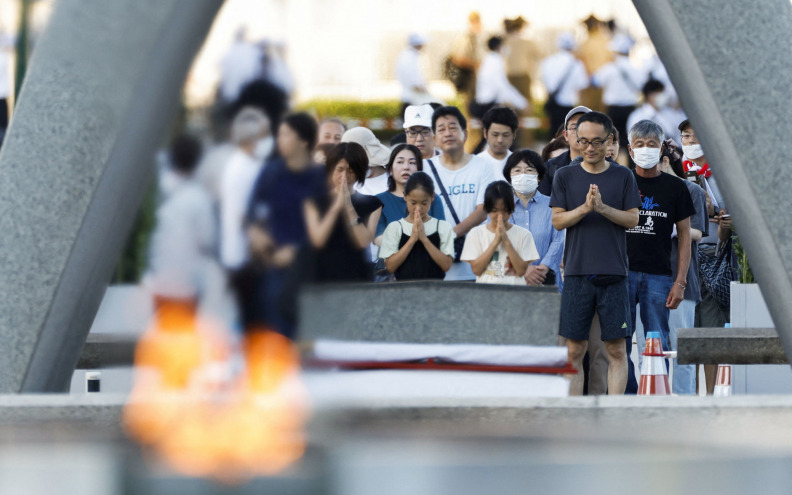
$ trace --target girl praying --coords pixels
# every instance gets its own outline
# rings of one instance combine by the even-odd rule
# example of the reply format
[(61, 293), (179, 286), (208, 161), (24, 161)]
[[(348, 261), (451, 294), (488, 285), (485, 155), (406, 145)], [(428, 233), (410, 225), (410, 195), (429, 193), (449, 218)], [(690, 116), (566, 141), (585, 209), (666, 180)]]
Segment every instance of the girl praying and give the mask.
[(425, 172), (415, 172), (409, 177), (404, 187), (404, 197), (406, 202), (407, 216), (388, 225), (383, 234), (379, 257), (384, 259), (387, 270), (395, 275), (396, 280), (443, 279), (453, 262), (453, 244), (454, 234), (451, 225), (447, 222), (430, 216), (429, 212), (435, 198), (433, 181)]
[(508, 221), (515, 209), (515, 200), (511, 185), (505, 181), (497, 181), (490, 184), (485, 191), (484, 208), (489, 216), (490, 222), (473, 228), (467, 236), (460, 260), (469, 262), (476, 277), (476, 283), (487, 283), (513, 285), (526, 285), (525, 274), (529, 264), (539, 259), (539, 255), (535, 246), (532, 234), (526, 229), (512, 224)]

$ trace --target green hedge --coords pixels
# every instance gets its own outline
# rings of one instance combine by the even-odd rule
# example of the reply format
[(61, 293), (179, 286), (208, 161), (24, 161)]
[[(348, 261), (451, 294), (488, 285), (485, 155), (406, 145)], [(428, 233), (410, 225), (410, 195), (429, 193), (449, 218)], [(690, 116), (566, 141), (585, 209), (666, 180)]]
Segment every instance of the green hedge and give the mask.
[(331, 117), (338, 117), (342, 119), (372, 119), (376, 118), (387, 119), (397, 118), (402, 104), (397, 100), (375, 101), (370, 102), (354, 100), (320, 99), (306, 101), (296, 106), (298, 110), (307, 111), (315, 115), (319, 119)]
[(139, 282), (147, 266), (149, 241), (156, 222), (157, 183), (150, 187), (138, 212), (132, 229), (111, 280), (111, 284), (133, 284)]
[[(306, 111), (314, 115), (319, 119), (334, 117), (338, 117), (342, 119), (356, 119), (361, 120), (378, 119), (390, 119), (401, 118), (400, 112), (402, 103), (398, 100), (380, 100), (370, 101), (335, 99), (323, 99), (319, 98), (302, 102), (295, 106), (297, 110)], [(446, 103), (463, 108), (462, 99), (457, 98)]]

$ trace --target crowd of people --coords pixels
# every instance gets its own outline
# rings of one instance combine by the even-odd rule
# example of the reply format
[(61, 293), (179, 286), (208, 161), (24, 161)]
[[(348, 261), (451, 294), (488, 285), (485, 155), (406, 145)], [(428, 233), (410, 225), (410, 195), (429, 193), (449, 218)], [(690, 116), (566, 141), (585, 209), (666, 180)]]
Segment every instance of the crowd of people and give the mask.
[[(207, 265), (220, 265), (238, 302), (240, 328), (267, 326), (293, 339), (296, 335), (296, 297), (302, 284), (332, 282), (386, 282), (431, 279), (496, 284), (555, 287), (563, 295), (559, 334), (578, 373), (572, 380), (570, 393), (637, 393), (637, 379), (629, 355), (635, 333), (641, 346), (644, 328), (661, 332), (664, 349), (676, 348), (676, 328), (724, 325), (727, 309), (703, 285), (698, 261), (731, 236), (731, 224), (714, 175), (688, 119), (677, 121), (660, 111), (669, 85), (650, 76), (644, 84), (644, 103), (637, 116), (621, 104), (638, 94), (619, 58), (600, 68), (591, 80), (607, 89), (609, 116), (579, 104), (579, 93), (590, 79), (582, 62), (571, 52), (575, 41), (562, 36), (559, 54), (546, 62), (549, 96), (547, 108), (564, 113), (547, 115), (558, 131), (541, 152), (516, 146), (521, 111), (531, 103), (505, 76), (498, 84), (509, 84), (511, 91), (489, 93), (475, 90), (470, 99), (480, 116), (484, 141), (478, 154), (467, 153), (468, 119), (462, 109), (437, 103), (403, 103), (403, 131), (386, 146), (366, 127), (347, 128), (343, 120), (331, 117), (320, 122), (304, 111), (273, 116), (270, 106), (244, 106), (235, 113), (230, 128), (232, 145), (223, 157), (200, 160), (200, 142), (183, 136), (171, 145), (168, 187), (164, 188), (152, 247), (151, 286), (161, 297), (198, 298), (206, 287)], [(696, 370), (674, 364), (674, 393), (696, 394)], [(219, 169), (206, 161), (221, 162), (218, 173), (202, 174), (200, 168)], [(410, 93), (421, 93), (421, 79), (416, 74)], [(708, 390), (714, 386), (714, 369), (707, 368)], [(629, 153), (630, 160), (621, 166), (618, 153)], [(490, 51), (497, 54), (499, 44), (492, 41)], [(405, 71), (412, 62), (407, 58), (400, 70)], [(511, 20), (512, 31), (522, 24)], [(481, 74), (478, 81), (495, 80)], [(416, 35), (411, 44), (425, 41)]]
[[(620, 162), (630, 162), (626, 152), (627, 132), (635, 122), (645, 119), (654, 120), (662, 125), (667, 136), (681, 145), (681, 138), (677, 126), (685, 117), (667, 71), (656, 54), (639, 64), (629, 57), (636, 42), (611, 21), (602, 21), (592, 16), (585, 20), (586, 32), (584, 39), (572, 32), (561, 32), (555, 40), (557, 51), (545, 57), (535, 41), (523, 36), (528, 23), (522, 16), (503, 20), (503, 30), (483, 36), (481, 16), (475, 11), (468, 16), (468, 29), (455, 40), (443, 65), (443, 72), (464, 98), (466, 115), (479, 120), (493, 106), (504, 105), (514, 109), (521, 118), (537, 113), (531, 108), (535, 93), (547, 94), (543, 109), (553, 133), (561, 128), (565, 115), (578, 104), (606, 113), (612, 120), (624, 154)], [(397, 61), (395, 74), (402, 87), (402, 110), (409, 105), (419, 105), (436, 101), (429, 92), (427, 79), (422, 72), (419, 56), (431, 40), (427, 37), (413, 32)]]

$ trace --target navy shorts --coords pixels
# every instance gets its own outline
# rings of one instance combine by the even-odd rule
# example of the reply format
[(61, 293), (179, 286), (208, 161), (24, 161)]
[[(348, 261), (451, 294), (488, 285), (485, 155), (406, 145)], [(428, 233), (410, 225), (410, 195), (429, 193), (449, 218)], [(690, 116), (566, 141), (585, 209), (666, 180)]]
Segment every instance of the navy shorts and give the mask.
[(561, 307), (560, 329), (559, 334), (567, 339), (583, 341), (589, 339), (590, 330), (595, 310), (599, 316), (601, 328), (601, 340), (604, 341), (630, 337), (630, 329), (628, 323), (631, 314), (629, 306), (628, 288), (628, 280), (626, 276), (621, 281), (604, 286), (596, 286), (584, 276), (566, 276), (563, 289)]

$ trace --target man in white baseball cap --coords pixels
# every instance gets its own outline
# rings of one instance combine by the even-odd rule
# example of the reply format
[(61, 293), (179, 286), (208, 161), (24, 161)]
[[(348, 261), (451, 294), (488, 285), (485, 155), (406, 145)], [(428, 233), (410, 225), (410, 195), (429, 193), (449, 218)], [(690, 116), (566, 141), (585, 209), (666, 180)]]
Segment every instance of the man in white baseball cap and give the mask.
[(390, 149), (381, 143), (370, 129), (363, 127), (356, 127), (346, 131), (342, 137), (341, 142), (354, 142), (362, 146), (366, 152), (369, 160), (369, 168), (365, 182), (361, 185), (355, 185), (355, 189), (360, 193), (373, 196), (387, 190), (387, 175), (385, 169), (390, 157)]
[(406, 108), (404, 114), (404, 126), (406, 138), (406, 143), (416, 146), (420, 151), (424, 159), (429, 159), (440, 154), (439, 150), (436, 151), (434, 141), (434, 134), (431, 127), (434, 108), (428, 104), (422, 105), (411, 105)]

